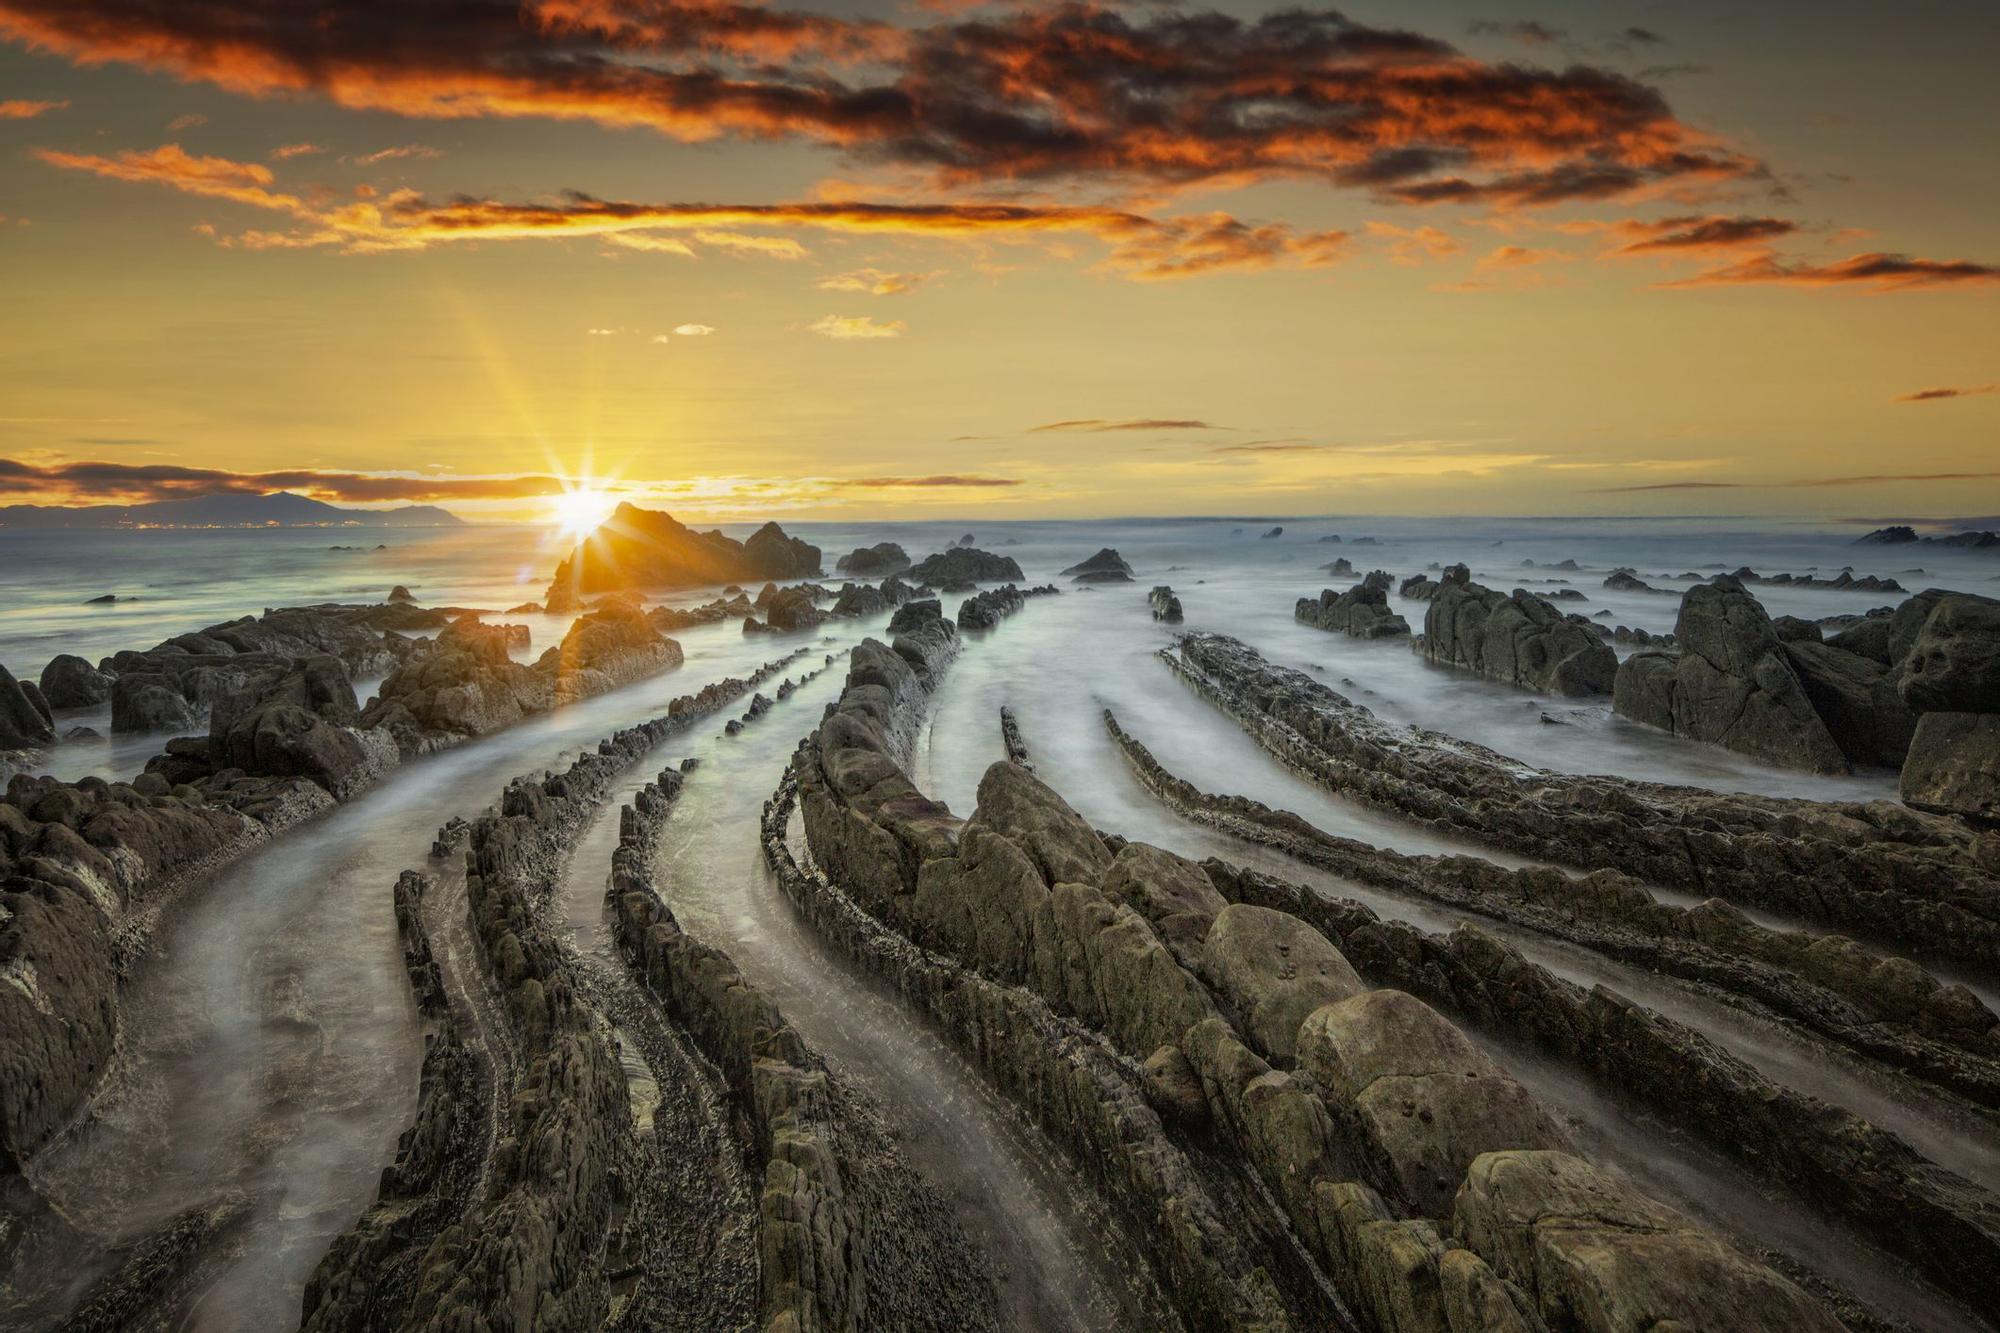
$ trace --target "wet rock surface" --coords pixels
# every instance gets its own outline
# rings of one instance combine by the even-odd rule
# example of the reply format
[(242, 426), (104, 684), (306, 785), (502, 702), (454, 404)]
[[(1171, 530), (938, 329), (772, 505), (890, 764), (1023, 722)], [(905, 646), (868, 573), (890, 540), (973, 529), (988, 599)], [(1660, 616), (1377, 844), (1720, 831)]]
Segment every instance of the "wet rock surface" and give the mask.
[(1353, 587), (1339, 593), (1332, 589), (1323, 590), (1318, 598), (1300, 598), (1295, 607), (1295, 619), (1322, 630), (1341, 632), (1360, 639), (1372, 639), (1409, 636), (1409, 625), (1401, 616), (1388, 608), (1388, 575), (1377, 570)]
[(960, 546), (930, 556), (909, 570), (910, 577), (920, 583), (934, 584), (948, 591), (947, 584), (994, 582), (1024, 583), (1025, 576), (1019, 564), (1011, 557), (999, 556), (974, 548)]
[(870, 547), (858, 548), (836, 561), (836, 572), (862, 577), (879, 576), (900, 573), (909, 569), (913, 563), (902, 546), (893, 542), (883, 542)]
[(1149, 593), (1148, 602), (1155, 621), (1171, 624), (1183, 623), (1184, 613), (1180, 600), (1171, 587), (1166, 585), (1157, 585)]
[(1568, 697), (1588, 697), (1610, 693), (1617, 668), (1616, 656), (1583, 618), (1565, 615), (1543, 599), (1519, 588), (1506, 595), (1470, 582), (1463, 565), (1445, 571), (1425, 613), (1424, 633), (1415, 646), (1427, 660), (1472, 671), (1493, 680)]

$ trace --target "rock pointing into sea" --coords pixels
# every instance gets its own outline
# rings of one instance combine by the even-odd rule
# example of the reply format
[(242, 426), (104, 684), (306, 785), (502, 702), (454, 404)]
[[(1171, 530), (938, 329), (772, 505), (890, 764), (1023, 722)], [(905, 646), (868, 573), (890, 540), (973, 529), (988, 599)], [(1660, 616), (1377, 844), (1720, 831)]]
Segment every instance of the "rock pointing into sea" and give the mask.
[(1617, 669), (1617, 657), (1583, 618), (1563, 614), (1548, 602), (1519, 588), (1506, 595), (1471, 582), (1465, 566), (1457, 565), (1446, 571), (1432, 594), (1419, 647), (1426, 659), (1520, 687), (1574, 698), (1610, 694)]
[(1114, 548), (1102, 548), (1091, 557), (1062, 571), (1062, 575), (1078, 583), (1131, 582), (1134, 576), (1132, 569)]
[(552, 614), (574, 609), (589, 595), (637, 588), (679, 588), (734, 582), (815, 578), (821, 573), (819, 548), (786, 535), (776, 523), (768, 523), (742, 543), (718, 531), (696, 532), (664, 513), (621, 503), (610, 519), (581, 544), (558, 568), (543, 603)]

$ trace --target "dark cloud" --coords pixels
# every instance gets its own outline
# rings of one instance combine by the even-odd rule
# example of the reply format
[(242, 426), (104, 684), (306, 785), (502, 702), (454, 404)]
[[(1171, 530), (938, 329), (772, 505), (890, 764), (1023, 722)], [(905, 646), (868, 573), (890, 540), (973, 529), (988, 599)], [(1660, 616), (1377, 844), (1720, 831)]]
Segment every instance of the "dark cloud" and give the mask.
[(1565, 40), (1568, 35), (1567, 30), (1550, 27), (1537, 21), (1527, 20), (1508, 22), (1476, 20), (1468, 23), (1468, 31), (1475, 35), (1508, 38), (1532, 45), (1549, 45)]
[(1595, 493), (1634, 493), (1638, 492), (1722, 489), (1765, 489), (1830, 488), (1898, 483), (1949, 482), (2000, 479), (2000, 471), (1966, 472), (1911, 474), (1877, 474), (1767, 482), (1699, 482), (1691, 481), (1605, 488), (1599, 488)]
[(1971, 387), (1940, 387), (1926, 389), (1898, 396), (1893, 401), (1899, 403), (1911, 403), (1952, 399), (1964, 397), (1989, 395), (1995, 393), (2000, 387), (1993, 384)]
[(1642, 27), (1634, 26), (1626, 28), (1623, 32), (1623, 36), (1626, 41), (1639, 45), (1651, 45), (1664, 44), (1667, 40), (1664, 36), (1656, 31)]
[(1745, 216), (1678, 216), (1651, 222), (1631, 222), (1619, 224), (1614, 230), (1628, 242), (1616, 252), (1620, 254), (1681, 253), (1727, 250), (1765, 243), (1800, 231), (1797, 223), (1782, 218)]
[(1029, 433), (1098, 433), (1132, 431), (1181, 430), (1214, 430), (1227, 429), (1202, 420), (1181, 419), (1144, 418), (1140, 419), (1078, 419), (1042, 424), (1031, 428)]
[[(1369, 26), (1332, 11), (1287, 10), (1247, 19), (1211, 12), (1130, 12), (1073, 2), (906, 28), (723, 0), (673, 5), (614, 0), (453, 0), (423, 5), (419, 23), (404, 0), (244, 0), (229, 5), (168, 0), (0, 0), (0, 35), (80, 62), (129, 64), (263, 98), (313, 92), (351, 108), (437, 118), (528, 116), (646, 126), (688, 141), (721, 136), (815, 141), (873, 159), (928, 166), (946, 184), (1062, 177), (1175, 181), (1286, 175), (1419, 185), (1415, 172), (1449, 169), (1440, 198), (1468, 189), (1500, 202), (1512, 191), (1536, 200), (1523, 175), (1592, 183), (1587, 193), (1556, 188), (1552, 198), (1598, 198), (1665, 181), (1755, 173), (1758, 164), (1680, 123), (1655, 89), (1616, 72), (1576, 65), (1559, 71), (1477, 61), (1421, 33)], [(1524, 23), (1514, 34), (1554, 32)]]
[(1816, 287), (1856, 286), (1876, 291), (1896, 291), (2000, 283), (2000, 266), (1965, 260), (1940, 261), (1877, 251), (1831, 262), (1789, 261), (1774, 255), (1758, 256), (1659, 286), (1678, 288), (1770, 284)]

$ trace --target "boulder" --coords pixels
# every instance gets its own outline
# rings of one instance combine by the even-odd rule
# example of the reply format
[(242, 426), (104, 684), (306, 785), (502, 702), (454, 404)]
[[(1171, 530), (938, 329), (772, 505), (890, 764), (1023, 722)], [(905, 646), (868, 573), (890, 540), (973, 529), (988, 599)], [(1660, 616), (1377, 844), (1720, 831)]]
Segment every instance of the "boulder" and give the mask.
[(1582, 618), (1565, 615), (1544, 600), (1518, 588), (1507, 596), (1462, 579), (1439, 583), (1426, 612), (1421, 651), (1428, 660), (1476, 672), (1485, 677), (1529, 689), (1573, 697), (1587, 697), (1611, 693), (1618, 666), (1616, 655)]
[(1824, 639), (1823, 629), (1817, 622), (1792, 616), (1778, 616), (1772, 620), (1773, 630), (1781, 642), (1790, 643), (1806, 642), (1819, 643)]
[(1949, 593), (1940, 596), (1912, 639), (1908, 653), (1898, 659), (1901, 668), (1897, 686), (1903, 700), (1915, 711), (2000, 713), (2000, 602), (1973, 594)]
[(1279, 537), (1283, 534), (1284, 530), (1283, 526), (1274, 526), (1260, 535), (1264, 539), (1274, 539)]
[(1620, 714), (1692, 739), (1723, 746), (1768, 763), (1820, 773), (1847, 772), (1847, 758), (1808, 698), (1807, 691), (1761, 605), (1733, 578), (1721, 576), (1690, 588), (1683, 597), (1675, 632), (1677, 654), (1639, 653), (1619, 665), (1614, 683), (1614, 707)]
[(398, 584), (392, 587), (386, 598), (387, 602), (393, 604), (414, 604), (417, 600), (406, 586)]
[(978, 786), (976, 811), (966, 826), (967, 832), (986, 828), (1010, 840), (1021, 850), (1049, 887), (1064, 881), (1096, 885), (1114, 858), (1094, 829), (1051, 788), (1019, 765), (999, 761), (988, 768)]
[(210, 760), (214, 769), (239, 768), (252, 775), (307, 778), (338, 798), (344, 798), (374, 775), (372, 750), (350, 729), (359, 717), (354, 692), (344, 667), (337, 659), (323, 655), (301, 660), (295, 668), (258, 677), (211, 709), (209, 733)]
[(1101, 548), (1097, 553), (1085, 560), (1061, 571), (1062, 575), (1080, 583), (1131, 582), (1134, 576), (1132, 569), (1114, 548)]
[(1641, 1330), (1783, 1329), (1790, 1333), (1839, 1333), (1843, 1325), (1801, 1289), (1768, 1268), (1751, 1261), (1684, 1216), (1640, 1194), (1635, 1188), (1564, 1151), (1498, 1151), (1476, 1158), (1454, 1205), (1454, 1225), (1460, 1236), (1500, 1274), (1528, 1292), (1551, 1327), (1589, 1333), (1636, 1333)]
[(912, 561), (903, 547), (893, 542), (883, 542), (870, 547), (861, 547), (838, 559), (835, 567), (837, 572), (862, 577), (876, 577), (903, 572), (911, 567)]
[(1311, 1012), (1297, 1034), (1299, 1068), (1320, 1084), (1335, 1115), (1351, 1123), (1366, 1146), (1382, 1183), (1425, 1216), (1446, 1216), (1471, 1164), (1483, 1153), (1506, 1150), (1568, 1148), (1568, 1137), (1524, 1088), (1431, 1007), (1403, 991), (1377, 990), (1354, 994)]
[(1151, 845), (1134, 842), (1122, 847), (1103, 876), (1101, 887), (1109, 897), (1121, 901), (1145, 918), (1184, 964), (1196, 963), (1213, 921), (1229, 906), (1199, 864)]
[(843, 586), (831, 609), (831, 615), (838, 617), (858, 617), (879, 614), (890, 609), (891, 603), (881, 590), (870, 584), (849, 583)]
[(0, 750), (23, 749), (54, 743), (55, 735), (52, 714), (40, 691), (28, 682), (18, 681), (4, 666), (0, 666)]
[(1344, 957), (1315, 927), (1287, 913), (1237, 902), (1217, 914), (1202, 943), (1200, 975), (1239, 1016), (1239, 1027), (1252, 1046), (1270, 1060), (1289, 1063), (1297, 1049), (1302, 1022), (1319, 1008), (1359, 994), (1368, 988)]
[(58, 654), (44, 667), (40, 679), (42, 694), (54, 709), (81, 709), (99, 706), (109, 700), (113, 678), (90, 664), (86, 659), (70, 654)]
[(746, 571), (752, 576), (779, 579), (805, 579), (819, 577), (821, 556), (819, 548), (787, 535), (776, 522), (767, 522), (744, 542), (743, 551)]
[(1022, 582), (1026, 577), (1017, 562), (1010, 557), (997, 556), (974, 548), (955, 547), (929, 557), (911, 570), (911, 577), (920, 582), (942, 585), (954, 582)]
[(1348, 558), (1340, 557), (1329, 563), (1319, 567), (1321, 571), (1335, 577), (1357, 577), (1357, 572)]
[(1165, 623), (1178, 624), (1184, 621), (1184, 613), (1180, 600), (1169, 585), (1157, 585), (1149, 592), (1149, 604), (1154, 620)]
[(2000, 823), (2000, 713), (1926, 712), (1919, 717), (1901, 776), (1900, 793), (1906, 804), (1923, 809), (1964, 816), (1988, 823)]

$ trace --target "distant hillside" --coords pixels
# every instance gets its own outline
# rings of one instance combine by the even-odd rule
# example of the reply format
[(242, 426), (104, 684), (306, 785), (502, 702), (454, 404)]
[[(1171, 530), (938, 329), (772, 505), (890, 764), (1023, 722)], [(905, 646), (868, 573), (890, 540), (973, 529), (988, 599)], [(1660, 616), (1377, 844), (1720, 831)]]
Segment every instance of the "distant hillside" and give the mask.
[(1912, 526), (1898, 525), (1875, 530), (1855, 540), (1856, 545), (1913, 545), (1923, 547), (1943, 547), (1974, 550), (2000, 550), (2000, 531), (1968, 531), (1942, 536), (1920, 536)]
[(0, 507), (0, 527), (24, 528), (259, 527), (356, 526), (385, 527), (458, 526), (463, 520), (436, 505), (413, 505), (381, 511), (344, 508), (284, 491), (263, 495), (228, 494), (123, 506), (107, 505), (73, 507), (21, 505)]

